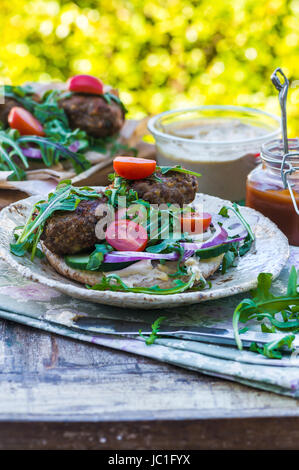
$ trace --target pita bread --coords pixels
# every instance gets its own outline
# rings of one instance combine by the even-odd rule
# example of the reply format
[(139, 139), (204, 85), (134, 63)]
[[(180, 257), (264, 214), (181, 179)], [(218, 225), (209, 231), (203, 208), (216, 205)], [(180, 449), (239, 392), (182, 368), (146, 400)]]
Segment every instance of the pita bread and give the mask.
[[(149, 260), (143, 260), (135, 263), (128, 267), (121, 270), (105, 273), (99, 271), (95, 272), (76, 269), (72, 268), (66, 264), (63, 257), (55, 254), (47, 248), (43, 242), (41, 242), (43, 251), (50, 265), (59, 273), (65, 277), (82, 284), (94, 285), (101, 282), (103, 275), (112, 274), (118, 274), (124, 282), (130, 287), (149, 287), (157, 285), (161, 288), (168, 288), (173, 287), (173, 281), (175, 278), (168, 275), (175, 273), (177, 268), (177, 263), (169, 261), (162, 265), (153, 263)], [(191, 270), (197, 274), (195, 284), (200, 282), (201, 278), (207, 279), (218, 269), (222, 261), (224, 255), (222, 253), (220, 256), (205, 260), (200, 261), (196, 258), (190, 258), (186, 261), (186, 265)], [(188, 276), (180, 278), (185, 282), (188, 280)]]

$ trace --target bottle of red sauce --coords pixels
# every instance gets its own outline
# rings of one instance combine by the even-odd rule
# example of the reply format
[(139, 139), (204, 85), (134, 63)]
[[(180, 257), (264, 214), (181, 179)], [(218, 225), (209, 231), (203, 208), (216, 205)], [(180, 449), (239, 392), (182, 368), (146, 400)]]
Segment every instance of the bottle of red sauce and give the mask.
[[(283, 180), (281, 168), (283, 159), (284, 151), (283, 142), (280, 140), (274, 140), (263, 145), (261, 152), (261, 163), (248, 175), (246, 187), (246, 205), (257, 210), (272, 220), (286, 235), (291, 245), (299, 246), (299, 215), (296, 211), (295, 206), (299, 207), (299, 139), (288, 139), (289, 153), (295, 153), (286, 158), (283, 168), (285, 170), (293, 168), (293, 172), (287, 175), (286, 181)], [(286, 182), (289, 182), (291, 187), (291, 192), (288, 186)], [(293, 200), (290, 193), (293, 191)]]

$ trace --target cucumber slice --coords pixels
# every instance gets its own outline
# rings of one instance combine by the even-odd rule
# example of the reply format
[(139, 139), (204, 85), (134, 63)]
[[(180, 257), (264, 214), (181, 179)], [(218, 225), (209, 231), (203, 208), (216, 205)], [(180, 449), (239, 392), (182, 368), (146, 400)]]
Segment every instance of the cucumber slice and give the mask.
[(89, 260), (89, 255), (87, 254), (83, 255), (73, 255), (65, 256), (64, 259), (67, 265), (75, 269), (86, 270), (87, 265)]
[[(88, 263), (89, 259), (89, 255), (87, 254), (85, 255), (73, 255), (65, 256), (64, 259), (67, 265), (75, 269), (86, 270)], [(115, 271), (123, 269), (127, 267), (136, 262), (137, 261), (130, 261), (130, 262), (108, 263), (102, 263), (98, 271), (103, 272)], [(96, 272), (94, 271), (89, 271), (92, 272)]]
[(230, 244), (223, 244), (221, 245), (217, 245), (213, 247), (202, 249), (196, 251), (196, 255), (201, 259), (207, 259), (219, 256), (220, 255), (227, 252), (230, 248)]

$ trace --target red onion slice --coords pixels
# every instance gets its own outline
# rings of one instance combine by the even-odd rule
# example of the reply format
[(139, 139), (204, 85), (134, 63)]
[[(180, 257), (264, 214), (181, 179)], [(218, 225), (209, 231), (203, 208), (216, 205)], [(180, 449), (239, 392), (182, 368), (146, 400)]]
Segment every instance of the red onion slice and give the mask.
[(184, 253), (182, 260), (184, 261), (193, 256), (195, 252), (195, 250), (185, 250)]
[(104, 262), (108, 263), (121, 262), (136, 261), (146, 259), (154, 260), (158, 259), (158, 260), (162, 259), (175, 261), (179, 259), (179, 252), (174, 252), (166, 254), (159, 253), (141, 252), (127, 251), (129, 252), (121, 252), (117, 251), (115, 252), (107, 253), (104, 257)]
[(30, 147), (26, 148), (22, 147), (22, 152), (26, 157), (36, 159), (42, 159), (42, 155), (40, 150), (37, 148)]
[(69, 145), (68, 149), (73, 152), (75, 153), (79, 150), (80, 144), (80, 142), (78, 141), (74, 141), (73, 143)]
[(228, 235), (226, 231), (221, 227), (217, 224), (215, 228), (215, 231), (213, 235), (210, 239), (205, 242), (201, 243), (191, 242), (185, 242), (181, 243), (181, 246), (186, 250), (195, 250), (207, 248), (222, 244), (228, 239)]
[[(42, 155), (40, 149), (33, 147), (21, 147), (22, 151), (22, 152), (26, 157), (34, 159), (42, 159)], [(80, 146), (80, 142), (78, 141), (74, 141), (68, 148), (69, 150), (76, 153), (78, 150)]]

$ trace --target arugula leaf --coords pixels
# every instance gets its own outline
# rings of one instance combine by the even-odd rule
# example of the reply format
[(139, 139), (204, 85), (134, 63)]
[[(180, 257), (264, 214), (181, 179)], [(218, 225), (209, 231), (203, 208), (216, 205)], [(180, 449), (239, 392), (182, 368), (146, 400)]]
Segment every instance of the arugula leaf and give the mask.
[(280, 349), (283, 345), (287, 346), (289, 349), (293, 349), (292, 346), (292, 342), (293, 342), (295, 338), (295, 334), (291, 334), (283, 337), (282, 339), (274, 341), (267, 343), (264, 347), (263, 353), (266, 357), (278, 359), (281, 359), (282, 357), (281, 353), (276, 349)]
[(287, 335), (282, 338), (278, 340), (275, 340), (266, 344), (265, 344), (263, 348), (259, 347), (256, 343), (252, 343), (249, 349), (253, 352), (256, 352), (265, 356), (272, 359), (281, 359), (282, 355), (280, 351), (279, 351), (283, 346), (287, 346), (290, 350), (293, 350), (292, 344), (295, 338), (295, 335), (291, 334), (292, 335)]
[(119, 197), (125, 197), (126, 205), (130, 205), (130, 203), (137, 202), (139, 203), (137, 192), (132, 189), (128, 187), (126, 179), (119, 176), (115, 175), (112, 188), (108, 187), (105, 192), (105, 194), (108, 199), (108, 204), (112, 205), (113, 207), (118, 208), (120, 202)]
[(7, 145), (9, 149), (11, 146), (12, 150), (10, 152), (10, 157), (14, 155), (18, 156), (26, 169), (30, 166), (29, 165), (26, 158), (23, 154), (21, 149), (18, 144), (18, 142), (20, 135), (18, 131), (16, 130), (12, 130), (12, 129), (8, 131), (2, 131), (0, 135), (0, 138), (2, 145)]
[(228, 269), (232, 266), (234, 266), (234, 264), (236, 257), (235, 253), (231, 250), (229, 250), (229, 251), (225, 253), (221, 264), (221, 273), (224, 274), (226, 273)]
[(224, 274), (230, 267), (235, 265), (235, 261), (239, 254), (239, 243), (232, 243), (229, 249), (224, 255), (221, 265), (221, 273)]
[[(262, 331), (275, 332), (276, 330), (281, 331), (299, 331), (299, 294), (297, 290), (297, 271), (293, 265), (290, 271), (287, 289), (285, 294), (277, 296), (271, 293), (272, 274), (268, 273), (260, 273), (258, 277), (258, 287), (251, 292), (252, 298), (243, 299), (235, 310), (233, 316), (233, 326), (236, 343), (239, 349), (242, 349), (242, 342), (239, 333), (238, 325), (240, 321), (244, 323), (255, 318), (259, 321), (267, 320), (271, 324), (270, 328), (262, 323)], [(282, 343), (276, 341), (266, 345), (263, 350), (263, 354), (272, 357), (277, 356), (275, 350), (285, 344), (287, 345), (291, 344), (291, 339), (294, 335), (287, 335)], [(280, 315), (282, 320), (276, 317)]]
[(30, 245), (30, 242), (29, 244), (27, 239), (25, 242), (17, 243), (11, 243), (10, 246), (10, 250), (13, 255), (21, 257), (24, 256), (26, 252)]
[(249, 238), (254, 242), (255, 241), (255, 237), (249, 224), (246, 220), (241, 213), (237, 204), (235, 203), (233, 203), (233, 207), (229, 207), (228, 209), (234, 212), (237, 217), (238, 217), (240, 221), (246, 229), (247, 229)]
[(36, 103), (34, 110), (34, 115), (40, 122), (45, 127), (49, 121), (56, 120), (60, 120), (68, 128), (68, 120), (66, 115), (63, 109), (59, 107), (58, 102), (60, 93), (56, 90), (49, 90), (44, 94), (41, 102)]
[[(89, 289), (96, 290), (106, 290), (127, 292), (142, 293), (146, 294), (169, 295), (183, 292), (188, 289), (192, 287), (195, 280), (195, 274), (191, 275), (189, 280), (185, 284), (180, 280), (176, 279), (174, 282), (175, 286), (171, 288), (163, 289), (156, 285), (156, 286), (145, 288), (147, 287), (130, 287), (126, 285), (118, 275), (114, 274), (110, 274), (103, 277), (101, 282), (93, 286), (85, 286)], [(115, 281), (114, 283), (110, 281)]]
[(131, 147), (127, 145), (120, 142), (118, 133), (116, 135), (99, 138), (91, 137), (93, 136), (87, 136), (88, 140), (88, 146), (87, 150), (95, 151), (101, 153), (108, 153), (110, 157), (124, 152), (132, 154), (137, 157), (138, 151), (135, 147)]
[(160, 253), (164, 251), (170, 252), (173, 251), (174, 247), (179, 247), (179, 245), (176, 240), (170, 239), (165, 239), (160, 243), (153, 246), (148, 246), (146, 249), (147, 252), (154, 253)]
[(198, 173), (184, 168), (179, 165), (177, 165), (173, 167), (167, 166), (156, 166), (156, 171), (160, 171), (162, 173), (160, 174), (165, 174), (170, 171), (180, 172), (183, 173), (193, 175), (199, 177), (202, 175)]
[[(39, 258), (44, 258), (44, 254), (37, 246), (38, 239), (35, 243), (34, 237), (33, 233), (25, 242), (19, 243), (14, 243), (10, 244), (10, 250), (15, 256), (19, 256), (20, 257), (24, 256), (26, 252), (32, 253), (34, 250), (34, 255), (35, 255)], [(18, 237), (15, 233), (15, 238), (18, 239)]]
[(236, 262), (237, 258), (245, 255), (250, 249), (252, 245), (252, 241), (250, 237), (248, 236), (247, 236), (241, 246), (239, 242), (234, 242), (229, 245), (229, 249), (228, 250), (224, 255), (221, 265), (220, 269), (222, 274), (226, 273), (229, 268), (233, 266), (236, 266)]
[(144, 339), (146, 344), (149, 345), (153, 344), (158, 337), (159, 332), (161, 325), (161, 323), (168, 317), (162, 316), (158, 318), (157, 318), (152, 325), (152, 331), (149, 337), (147, 338), (142, 334), (142, 330), (140, 328), (139, 333), (139, 335)]
[(260, 273), (258, 277), (258, 284), (256, 289), (252, 290), (252, 295), (253, 299), (255, 302), (262, 301), (266, 301), (274, 298), (270, 291), (271, 286), (272, 282), (272, 274), (268, 273)]
[(119, 105), (125, 114), (128, 112), (128, 111), (119, 97), (112, 93), (108, 92), (107, 92), (100, 96), (109, 104), (113, 101)]
[(226, 218), (229, 218), (228, 212), (228, 208), (227, 206), (223, 206), (220, 210), (218, 214)]
[(89, 270), (98, 270), (100, 267), (104, 259), (104, 255), (112, 251), (113, 249), (109, 244), (105, 243), (101, 244), (96, 244), (95, 246), (95, 250), (90, 254), (88, 263), (86, 269)]
[(109, 173), (107, 177), (109, 182), (112, 183), (113, 183), (116, 177), (116, 173)]
[(297, 272), (294, 265), (293, 267), (292, 265), (289, 276), (287, 288), (287, 295), (291, 297), (293, 296), (297, 296), (298, 295), (297, 290)]
[(252, 245), (253, 241), (250, 235), (248, 234), (247, 236), (238, 250), (239, 256), (244, 256), (250, 249)]
[(275, 333), (276, 331), (275, 327), (273, 325), (270, 329), (266, 324), (262, 323), (261, 326), (261, 331), (265, 333)]
[[(15, 164), (9, 153), (6, 150), (3, 145), (1, 146), (0, 147), (0, 155), (1, 169), (5, 170), (8, 169), (12, 170), (14, 172), (10, 175), (9, 180), (20, 180), (24, 178), (25, 174), (25, 172)], [(0, 146), (1, 144), (1, 135), (0, 137)]]
[(238, 206), (234, 202), (233, 207), (227, 206), (223, 206), (220, 210), (218, 214), (224, 217), (229, 218), (229, 210), (235, 213), (235, 214), (246, 229), (248, 233), (241, 246), (239, 242), (232, 243), (232, 244), (229, 250), (224, 256), (221, 266), (221, 273), (224, 274), (228, 268), (235, 265), (235, 261), (238, 256), (244, 256), (250, 249), (255, 240), (255, 237), (252, 231), (250, 226), (240, 212)]

